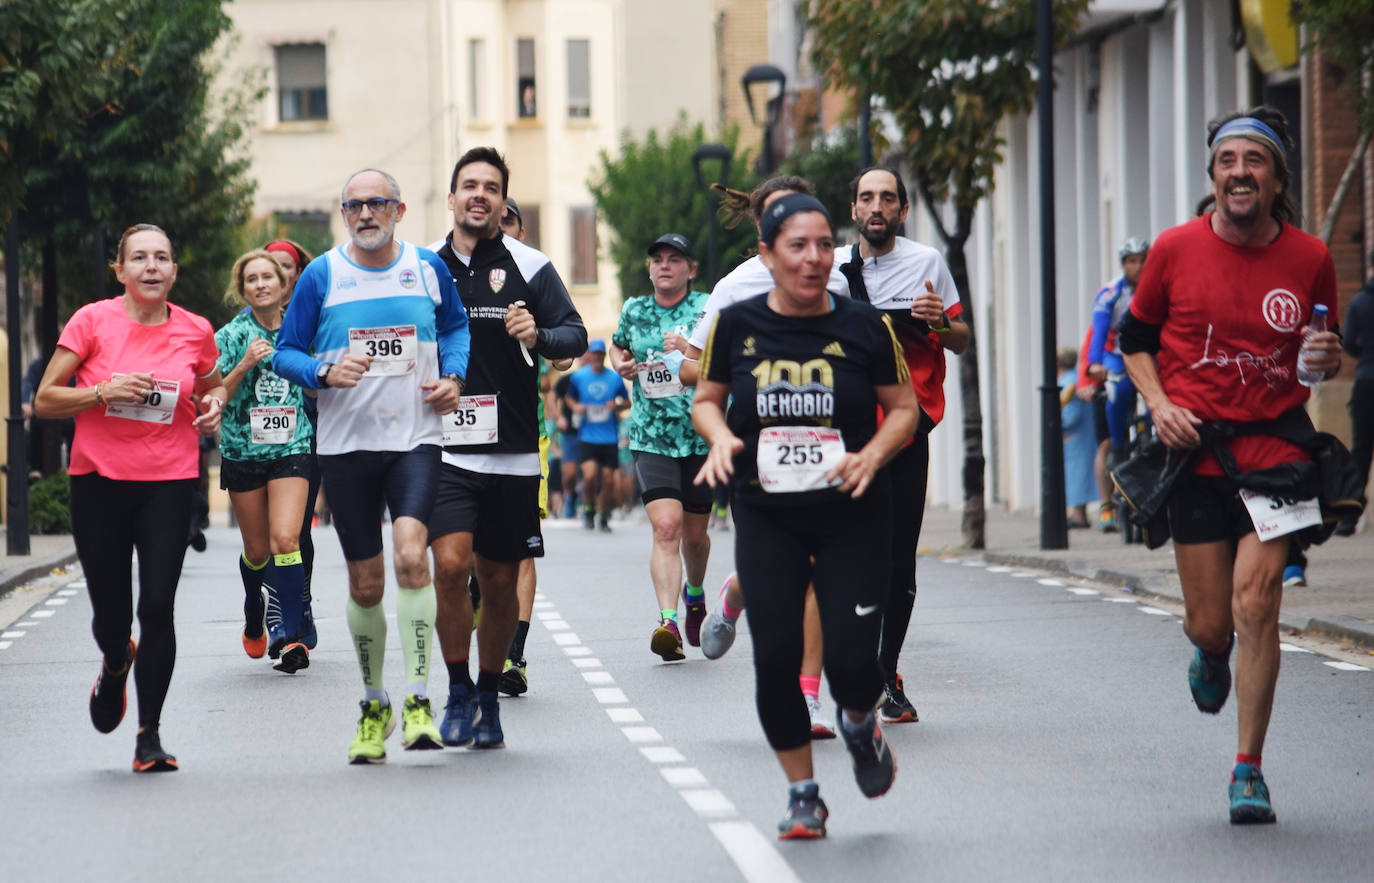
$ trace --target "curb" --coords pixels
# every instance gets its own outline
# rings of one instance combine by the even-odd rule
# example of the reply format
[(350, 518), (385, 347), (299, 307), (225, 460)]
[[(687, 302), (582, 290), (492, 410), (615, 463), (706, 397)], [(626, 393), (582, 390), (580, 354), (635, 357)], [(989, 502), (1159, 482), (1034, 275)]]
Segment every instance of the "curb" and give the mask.
[(64, 568), (78, 560), (74, 546), (65, 550), (50, 554), (43, 558), (37, 558), (28, 563), (9, 568), (0, 573), (0, 598), (4, 598), (18, 587), (50, 574), (55, 569)]

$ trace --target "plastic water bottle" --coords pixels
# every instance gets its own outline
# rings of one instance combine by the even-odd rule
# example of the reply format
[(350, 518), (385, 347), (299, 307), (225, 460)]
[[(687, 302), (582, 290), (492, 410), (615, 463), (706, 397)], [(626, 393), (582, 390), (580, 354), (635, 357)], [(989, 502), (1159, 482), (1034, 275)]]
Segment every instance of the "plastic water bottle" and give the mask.
[[(1325, 331), (1327, 327), (1328, 308), (1323, 305), (1316, 305), (1313, 309), (1313, 313), (1303, 340), (1303, 348), (1307, 345), (1317, 333)], [(1324, 379), (1323, 371), (1309, 370), (1306, 366), (1304, 350), (1300, 349), (1298, 357), (1297, 378), (1299, 383), (1307, 387), (1315, 387), (1321, 384)]]

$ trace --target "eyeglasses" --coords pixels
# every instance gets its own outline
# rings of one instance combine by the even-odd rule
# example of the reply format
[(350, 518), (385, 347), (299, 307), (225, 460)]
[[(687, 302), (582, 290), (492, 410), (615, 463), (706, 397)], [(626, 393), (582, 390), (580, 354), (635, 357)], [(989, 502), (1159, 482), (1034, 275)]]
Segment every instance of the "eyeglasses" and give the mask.
[(374, 198), (366, 200), (349, 200), (341, 203), (341, 207), (344, 213), (349, 216), (356, 216), (360, 214), (364, 206), (374, 215), (380, 214), (389, 210), (391, 205), (400, 203), (398, 199), (378, 198)]

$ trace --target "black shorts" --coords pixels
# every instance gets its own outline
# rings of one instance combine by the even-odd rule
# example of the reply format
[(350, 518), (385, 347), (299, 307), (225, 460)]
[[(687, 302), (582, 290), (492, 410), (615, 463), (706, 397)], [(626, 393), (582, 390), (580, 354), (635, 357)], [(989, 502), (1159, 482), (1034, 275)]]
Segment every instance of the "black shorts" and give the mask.
[(674, 499), (681, 502), (685, 513), (708, 514), (711, 510), (713, 499), (713, 489), (707, 484), (695, 485), (693, 481), (706, 460), (706, 455), (690, 455), (686, 457), (676, 458), (650, 452), (633, 451), (633, 466), (641, 491), (641, 501), (646, 504), (658, 499)]
[(268, 482), (281, 478), (298, 477), (309, 480), (314, 458), (313, 454), (296, 454), (270, 460), (258, 461), (240, 461), (225, 459), (221, 461), (220, 480), (221, 489), (236, 493), (255, 491), (266, 486)]
[(1098, 386), (1091, 402), (1095, 435), (1098, 444), (1110, 440), (1110, 428), (1107, 416), (1107, 398), (1104, 387)]
[(619, 450), (617, 444), (598, 444), (583, 442), (579, 442), (580, 454), (579, 464), (591, 461), (596, 462), (601, 468), (615, 470), (619, 468)]
[(458, 532), (473, 533), (473, 550), (489, 560), (507, 562), (543, 557), (544, 551), (538, 507), (539, 475), (521, 476), (479, 473), (445, 463), (442, 467), (438, 493), (429, 525), (429, 542), (448, 534)]
[(409, 516), (428, 523), (439, 482), (441, 448), (436, 445), (421, 445), (408, 452), (361, 451), (335, 455), (319, 455), (319, 460), (326, 497), (346, 561), (360, 561), (374, 557), (382, 552), (382, 517), (384, 504), (392, 519)]
[(1166, 505), (1171, 536), (1174, 544), (1195, 544), (1237, 540), (1254, 531), (1254, 524), (1239, 494), (1239, 486), (1235, 481), (1224, 476), (1193, 475), (1180, 478), (1175, 484)]

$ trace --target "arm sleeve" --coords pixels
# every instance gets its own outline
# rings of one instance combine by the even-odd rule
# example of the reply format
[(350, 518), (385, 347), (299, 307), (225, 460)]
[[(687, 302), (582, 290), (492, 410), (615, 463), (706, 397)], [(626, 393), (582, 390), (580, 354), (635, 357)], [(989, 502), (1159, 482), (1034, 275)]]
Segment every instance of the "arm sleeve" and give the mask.
[(317, 374), (321, 361), (313, 357), (315, 335), (328, 282), (324, 258), (318, 258), (309, 264), (298, 279), (276, 340), (272, 366), (274, 373), (303, 388), (318, 389)]
[(1112, 313), (1112, 303), (1109, 299), (1104, 305), (1104, 294), (1109, 293), (1110, 289), (1100, 293), (1095, 302), (1092, 317), (1091, 336), (1087, 349), (1087, 358), (1088, 364), (1101, 364), (1104, 357), (1105, 345), (1109, 330), (1110, 321)]
[(440, 296), (435, 315), (440, 370), (441, 374), (455, 374), (462, 378), (467, 378), (471, 341), (468, 316), (464, 308), (449, 269), (437, 255), (427, 254), (423, 258), (434, 273)]
[(573, 304), (566, 287), (551, 263), (545, 263), (526, 284), (534, 302), (531, 311), (535, 316), (537, 328), (535, 347), (539, 354), (548, 359), (574, 358), (583, 354), (587, 348), (588, 336), (583, 320)]

